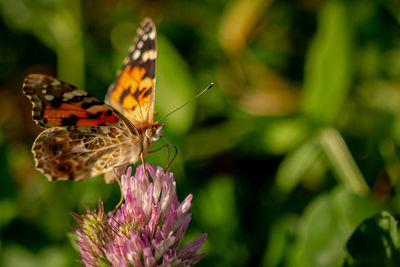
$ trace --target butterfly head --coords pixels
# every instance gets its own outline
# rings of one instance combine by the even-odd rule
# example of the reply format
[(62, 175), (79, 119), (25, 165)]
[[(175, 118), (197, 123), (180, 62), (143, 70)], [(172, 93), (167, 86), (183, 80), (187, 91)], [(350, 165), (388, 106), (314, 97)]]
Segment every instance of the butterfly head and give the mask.
[(165, 124), (160, 124), (156, 123), (146, 129), (145, 132), (145, 136), (152, 142), (154, 142), (158, 140), (162, 135), (163, 130), (165, 126)]

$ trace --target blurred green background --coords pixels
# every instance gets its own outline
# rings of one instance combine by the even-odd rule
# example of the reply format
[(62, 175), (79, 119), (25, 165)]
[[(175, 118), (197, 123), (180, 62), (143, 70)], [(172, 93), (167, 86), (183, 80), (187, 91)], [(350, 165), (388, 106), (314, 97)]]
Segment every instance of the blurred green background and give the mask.
[[(29, 73), (50, 74), (82, 88), (102, 99), (127, 53), (140, 21), (148, 16), (156, 22), (158, 35), (157, 88), (156, 107), (159, 117), (183, 103), (213, 81), (216, 86), (192, 104), (166, 119), (165, 137), (178, 147), (179, 153), (171, 168), (175, 175), (180, 201), (193, 192), (192, 220), (186, 238), (186, 243), (205, 232), (209, 233), (203, 250), (208, 254), (197, 266), (400, 266), (396, 219), (400, 214), (400, 3), (395, 0), (354, 0), (348, 1), (296, 0), (218, 0), (117, 1), (113, 0), (0, 0), (0, 266), (79, 266), (78, 256), (68, 236), (74, 223), (70, 212), (84, 213), (83, 203), (94, 210), (100, 197), (108, 210), (113, 209), (120, 196), (117, 184), (106, 185), (101, 177), (79, 182), (50, 182), (34, 169), (30, 145), (41, 130), (31, 119), (31, 104), (21, 91), (22, 80)], [(166, 166), (166, 151), (146, 157), (150, 163)]]

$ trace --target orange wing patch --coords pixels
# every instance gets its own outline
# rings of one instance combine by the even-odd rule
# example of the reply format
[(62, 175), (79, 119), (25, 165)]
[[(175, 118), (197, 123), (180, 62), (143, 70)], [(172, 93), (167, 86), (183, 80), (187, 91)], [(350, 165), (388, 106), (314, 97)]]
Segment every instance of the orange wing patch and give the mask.
[(143, 113), (143, 108), (149, 103), (152, 89), (153, 85), (153, 80), (148, 77), (145, 77), (146, 71), (144, 68), (134, 67), (128, 66), (121, 75), (119, 82), (111, 95), (111, 102), (118, 101), (121, 103), (124, 109), (128, 110), (135, 110), (139, 105)]
[(87, 109), (82, 108), (82, 103), (64, 103), (56, 108), (49, 105), (46, 106), (43, 113), (43, 118), (46, 122), (48, 126), (95, 126), (104, 125), (108, 123), (118, 123), (119, 119), (111, 110), (102, 105), (94, 105)]
[(62, 104), (57, 108), (52, 107), (51, 105), (47, 105), (44, 110), (44, 115), (42, 117), (46, 119), (49, 126), (60, 126), (61, 124), (61, 119), (64, 118), (71, 116), (83, 117), (87, 115), (85, 110), (81, 108), (79, 103), (67, 104), (69, 103), (66, 103)]
[(108, 103), (120, 112), (126, 117), (135, 125), (144, 124), (153, 122), (155, 94), (155, 85), (156, 59), (157, 55), (156, 48), (156, 30), (154, 24), (151, 19), (145, 19), (138, 30), (138, 34), (134, 44), (131, 48), (128, 56), (125, 60), (122, 68), (118, 75), (116, 82), (111, 85), (106, 96), (106, 103)]

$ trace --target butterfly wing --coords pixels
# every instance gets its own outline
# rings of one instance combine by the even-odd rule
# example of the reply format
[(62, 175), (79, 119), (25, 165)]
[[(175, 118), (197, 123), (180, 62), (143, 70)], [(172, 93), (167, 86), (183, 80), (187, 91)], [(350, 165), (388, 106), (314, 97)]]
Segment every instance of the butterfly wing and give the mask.
[(47, 129), (41, 133), (35, 141), (32, 150), (34, 155), (36, 167), (51, 180), (79, 180), (104, 173), (106, 173), (106, 181), (111, 181), (114, 168), (138, 161), (140, 153), (144, 150), (138, 131), (134, 125), (142, 126), (144, 124), (153, 122), (155, 93), (156, 51), (156, 32), (154, 24), (151, 19), (145, 19), (138, 30), (138, 34), (129, 54), (124, 63), (115, 83), (110, 86), (106, 99), (108, 105), (84, 91), (50, 76), (36, 74), (27, 76), (23, 86), (23, 91), (32, 102), (33, 106), (33, 119), (38, 125)]
[(118, 73), (116, 81), (109, 88), (106, 98), (106, 102), (112, 106), (130, 120), (133, 124), (138, 125), (142, 123), (153, 122), (155, 94), (156, 55), (157, 57), (156, 42), (156, 31), (154, 23), (150, 18), (145, 18), (137, 31), (137, 36), (134, 45), (132, 45), (128, 57), (124, 60), (122, 68)]
[(41, 127), (46, 128), (57, 126), (92, 126), (113, 125), (117, 127), (124, 127), (123, 122), (123, 117), (110, 106), (95, 97), (90, 95), (85, 91), (67, 83), (61, 81), (53, 77), (39, 74), (31, 74), (26, 77), (23, 86), (23, 93), (31, 100), (33, 107), (32, 116), (34, 121)]
[(66, 127), (54, 127), (47, 129), (40, 134), (35, 141), (32, 150), (34, 157), (36, 168), (40, 171), (47, 177), (49, 181), (58, 180), (73, 180), (78, 181), (90, 177), (96, 176), (104, 173), (109, 174), (106, 182), (112, 182), (114, 177), (112, 174), (114, 168), (133, 161), (138, 161), (141, 149), (141, 145), (139, 141), (133, 142), (133, 136), (130, 136), (130, 132), (119, 128), (108, 126), (84, 126), (80, 127), (72, 126)]
[[(33, 74), (26, 77), (23, 87), (23, 91), (32, 102), (33, 108), (32, 114), (34, 120), (38, 125), (47, 129), (40, 134), (34, 142), (32, 150), (34, 157), (36, 168), (40, 171), (50, 180), (80, 180), (90, 177), (112, 172), (114, 167), (138, 160), (142, 145), (135, 127), (115, 109), (84, 91), (50, 76)], [(111, 182), (114, 175), (108, 175), (107, 182)]]

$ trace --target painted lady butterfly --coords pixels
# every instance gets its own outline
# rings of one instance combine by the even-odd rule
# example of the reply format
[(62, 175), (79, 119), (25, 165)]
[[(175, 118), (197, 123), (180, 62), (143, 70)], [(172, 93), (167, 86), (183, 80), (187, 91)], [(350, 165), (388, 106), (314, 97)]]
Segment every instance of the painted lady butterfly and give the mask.
[(26, 77), (23, 86), (23, 92), (31, 100), (33, 107), (32, 115), (35, 122), (45, 129), (34, 142), (32, 150), (34, 156), (36, 168), (44, 174), (50, 181), (57, 180), (80, 180), (105, 173), (105, 179), (108, 184), (115, 180), (115, 170), (120, 174), (128, 164), (137, 162), (141, 158), (148, 153), (152, 144), (161, 137), (164, 126), (153, 121), (155, 97), (156, 52), (156, 30), (152, 19), (146, 18), (137, 31), (137, 36), (128, 56), (123, 63), (123, 67), (118, 73), (116, 82), (109, 87), (105, 103), (84, 91), (50, 76), (38, 74), (33, 74)]

